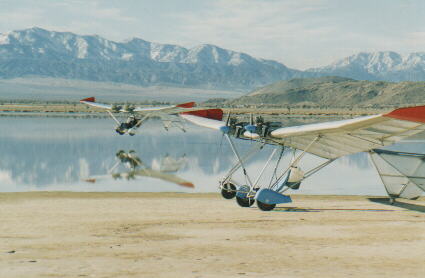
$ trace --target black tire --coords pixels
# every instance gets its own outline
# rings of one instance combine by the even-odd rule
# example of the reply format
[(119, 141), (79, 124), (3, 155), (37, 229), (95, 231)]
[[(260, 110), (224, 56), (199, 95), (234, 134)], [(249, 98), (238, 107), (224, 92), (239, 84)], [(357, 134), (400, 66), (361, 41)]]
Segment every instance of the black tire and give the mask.
[(260, 210), (265, 211), (269, 211), (273, 210), (276, 206), (276, 204), (269, 204), (263, 203), (257, 200), (257, 205)]
[(236, 187), (235, 185), (231, 183), (226, 183), (228, 184), (224, 184), (222, 189), (221, 191), (221, 195), (226, 199), (233, 199), (236, 195)]
[(241, 198), (236, 196), (236, 200), (239, 206), (244, 207), (251, 207), (254, 203), (256, 201), (252, 198)]

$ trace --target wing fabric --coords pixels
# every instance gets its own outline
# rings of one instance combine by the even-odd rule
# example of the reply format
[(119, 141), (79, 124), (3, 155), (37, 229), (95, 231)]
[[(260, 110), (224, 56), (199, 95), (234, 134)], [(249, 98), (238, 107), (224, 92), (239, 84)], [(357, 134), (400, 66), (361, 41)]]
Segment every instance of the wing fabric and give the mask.
[(214, 129), (219, 130), (226, 126), (226, 123), (222, 121), (223, 113), (224, 112), (220, 109), (205, 109), (207, 110), (203, 110), (188, 112), (184, 112), (179, 114), (180, 116), (188, 121), (200, 126)]
[(112, 105), (99, 103), (96, 102), (94, 97), (89, 97), (91, 98), (87, 98), (80, 100), (80, 104), (81, 103), (94, 107), (104, 109), (110, 110), (112, 109)]
[(417, 106), (419, 107), (404, 108), (398, 109), (386, 114), (362, 117), (346, 120), (291, 127), (280, 128), (271, 132), (271, 137), (275, 139), (278, 143), (298, 149), (304, 150), (315, 138), (320, 137), (311, 147), (308, 152), (324, 158), (333, 159), (346, 155), (359, 152), (366, 151), (376, 148), (393, 144), (401, 140), (421, 132), (425, 130), (425, 106)]
[(421, 196), (423, 191), (425, 191), (425, 154), (419, 154), (408, 153), (387, 151), (376, 149), (370, 152), (370, 155), (375, 166), (379, 174), (389, 196), (410, 199), (414, 199)]
[[(155, 112), (162, 112), (168, 114), (174, 114), (187, 111), (193, 111), (200, 110), (200, 108), (195, 108), (196, 103), (192, 102), (188, 102), (190, 103), (185, 103), (176, 105), (156, 107), (136, 107), (131, 111), (136, 112), (142, 113)], [(95, 98), (94, 97), (91, 97), (80, 100), (80, 104), (81, 103), (94, 107), (108, 110), (112, 110), (112, 105), (100, 103), (96, 102)], [(125, 108), (121, 108), (118, 112), (128, 112)]]

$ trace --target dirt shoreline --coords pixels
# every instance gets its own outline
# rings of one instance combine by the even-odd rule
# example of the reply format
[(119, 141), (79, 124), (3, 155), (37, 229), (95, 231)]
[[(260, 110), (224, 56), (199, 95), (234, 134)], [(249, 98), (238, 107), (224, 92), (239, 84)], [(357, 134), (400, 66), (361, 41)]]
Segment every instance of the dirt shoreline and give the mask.
[(239, 208), (235, 202), (222, 199), (216, 194), (152, 193), (89, 193), (67, 192), (25, 192), (21, 193), (0, 193), (0, 277), (348, 277), (423, 277), (425, 270), (425, 197), (415, 201), (401, 201), (390, 207), (384, 198), (357, 196), (317, 196), (293, 195), (294, 202), (288, 205), (281, 205), (273, 212), (263, 212), (255, 208)]

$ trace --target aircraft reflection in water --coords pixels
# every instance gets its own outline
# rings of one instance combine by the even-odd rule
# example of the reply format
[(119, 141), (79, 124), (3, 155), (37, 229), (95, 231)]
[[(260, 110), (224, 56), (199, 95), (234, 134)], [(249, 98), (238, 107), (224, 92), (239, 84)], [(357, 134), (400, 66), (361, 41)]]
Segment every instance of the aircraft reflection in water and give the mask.
[[(191, 125), (186, 125), (186, 134), (177, 129), (166, 132), (158, 118), (144, 123), (143, 136), (120, 136), (111, 132), (111, 120), (105, 118), (13, 117), (0, 117), (0, 125), (3, 131), (0, 135), (0, 192), (41, 190), (82, 191), (158, 192), (162, 191), (199, 192), (217, 192), (217, 181), (223, 177), (235, 161), (231, 150), (221, 134), (213, 130), (201, 128)], [(381, 196), (387, 194), (372, 161), (368, 158), (368, 154), (363, 152), (342, 157), (335, 161), (317, 174), (316, 179), (305, 179), (295, 194), (321, 194)], [(167, 153), (174, 159), (186, 154), (187, 165), (178, 170), (178, 175), (196, 185), (193, 189), (156, 179), (140, 177), (135, 181), (115, 180), (110, 175), (109, 180), (90, 184), (82, 180), (87, 177), (107, 174), (115, 161), (115, 153), (110, 150), (129, 150), (134, 149), (146, 165), (155, 170), (159, 169), (163, 157)], [(255, 157), (244, 164), (248, 172), (261, 169), (275, 146), (267, 145)], [(398, 144), (389, 148), (394, 151), (413, 152), (423, 152), (423, 141)], [(240, 153), (247, 153), (256, 143), (250, 140), (233, 140)], [(320, 159), (306, 153), (303, 167), (312, 167)], [(292, 126), (307, 122), (303, 119), (301, 123), (299, 118), (283, 118), (283, 126)], [(273, 173), (270, 166), (260, 179), (259, 184), (268, 184), (269, 178)], [(290, 149), (286, 148), (281, 166), (285, 167), (293, 155)], [(231, 178), (240, 183), (244, 182), (243, 172), (239, 171)], [(309, 116), (310, 122), (319, 120)], [(141, 183), (144, 186), (134, 186)], [(279, 172), (286, 170), (282, 168)]]
[[(185, 167), (187, 163), (186, 157), (184, 154), (182, 157), (176, 158), (167, 155), (161, 159), (159, 165), (154, 166), (151, 168), (146, 165), (136, 154), (134, 150), (127, 152), (123, 150), (119, 150), (116, 154), (117, 161), (112, 168), (108, 171), (109, 175), (96, 176), (85, 179), (86, 182), (94, 183), (97, 181), (111, 178), (115, 180), (121, 179), (132, 180), (136, 179), (136, 177), (145, 177), (157, 179), (176, 184), (180, 186), (192, 188), (194, 187), (193, 183), (183, 179), (173, 174)], [(122, 168), (125, 170), (116, 171)]]

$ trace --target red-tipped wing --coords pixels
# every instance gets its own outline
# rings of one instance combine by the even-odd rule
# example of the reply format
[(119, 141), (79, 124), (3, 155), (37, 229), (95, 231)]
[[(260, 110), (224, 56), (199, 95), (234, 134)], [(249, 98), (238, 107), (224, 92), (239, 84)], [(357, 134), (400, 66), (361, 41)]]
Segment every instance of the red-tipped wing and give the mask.
[[(157, 111), (166, 114), (174, 114), (186, 111), (190, 111), (199, 110), (198, 108), (193, 108), (197, 105), (196, 104), (195, 102), (187, 102), (189, 103), (184, 103), (176, 105), (165, 106), (159, 107), (136, 107), (132, 110), (133, 112), (144, 113), (155, 112)], [(80, 102), (88, 105), (94, 107), (108, 110), (112, 110), (112, 105), (108, 104), (100, 103), (96, 102), (96, 101), (95, 97), (89, 97), (81, 100), (80, 101)], [(120, 108), (119, 112), (127, 112), (124, 108)]]
[(425, 131), (425, 106), (412, 107), (396, 109), (390, 113), (356, 118), (348, 120), (336, 121), (298, 126), (280, 128), (272, 132), (271, 135), (276, 141), (284, 145), (303, 150), (317, 137), (321, 137), (307, 152), (326, 158), (335, 158), (350, 154), (369, 150), (390, 145), (419, 133)]

